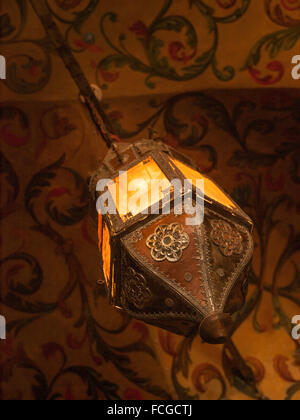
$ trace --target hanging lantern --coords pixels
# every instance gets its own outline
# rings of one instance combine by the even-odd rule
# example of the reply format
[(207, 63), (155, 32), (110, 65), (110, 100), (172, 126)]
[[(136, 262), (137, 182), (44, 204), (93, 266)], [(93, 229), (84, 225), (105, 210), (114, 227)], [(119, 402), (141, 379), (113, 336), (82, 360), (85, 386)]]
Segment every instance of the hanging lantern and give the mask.
[[(225, 342), (232, 334), (232, 314), (240, 310), (245, 303), (248, 288), (247, 271), (253, 254), (252, 221), (227, 194), (210, 179), (200, 173), (192, 161), (163, 143), (150, 140), (143, 140), (133, 144), (114, 144), (101, 165), (92, 178), (90, 187), (93, 198), (93, 216), (99, 230), (100, 264), (109, 300), (112, 305), (145, 322), (184, 336), (190, 336), (199, 333), (206, 342), (214, 344)], [(192, 220), (190, 212), (178, 205), (186, 201), (193, 208), (204, 209)], [(104, 214), (104, 195), (112, 200), (116, 211)], [(156, 182), (161, 186), (154, 195), (150, 187)], [(179, 189), (174, 187), (174, 180), (179, 181), (186, 187)]]

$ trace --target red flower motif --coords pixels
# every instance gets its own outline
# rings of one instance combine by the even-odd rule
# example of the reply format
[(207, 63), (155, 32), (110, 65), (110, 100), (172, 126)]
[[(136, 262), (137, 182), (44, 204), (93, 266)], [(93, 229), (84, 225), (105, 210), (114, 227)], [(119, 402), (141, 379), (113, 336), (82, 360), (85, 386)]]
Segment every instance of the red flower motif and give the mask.
[(223, 378), (219, 370), (214, 366), (210, 364), (206, 363), (197, 366), (194, 371), (192, 375), (192, 381), (194, 386), (199, 392), (204, 393), (206, 392), (207, 388), (207, 386), (211, 381), (216, 380), (223, 381)]
[(279, 175), (277, 179), (274, 178), (272, 174), (272, 169), (268, 170), (265, 176), (265, 179), (266, 185), (269, 190), (269, 191), (276, 192), (281, 191), (284, 189), (285, 185), (285, 177), (283, 173)]
[(298, 382), (294, 377), (290, 370), (289, 363), (288, 365), (289, 360), (286, 356), (280, 355), (276, 355), (273, 361), (274, 369), (279, 376), (284, 380), (287, 382), (293, 383)]
[(64, 10), (68, 10), (72, 9), (76, 7), (80, 4), (82, 0), (55, 0), (55, 1), (58, 6), (59, 7)]
[(64, 187), (57, 187), (49, 192), (46, 197), (45, 202), (46, 204), (53, 200), (55, 198), (59, 198), (65, 195), (69, 195), (70, 197), (71, 193), (70, 190)]
[(66, 136), (77, 129), (76, 125), (71, 123), (68, 117), (63, 117), (58, 114), (60, 113), (54, 112), (51, 116), (52, 124), (54, 131), (50, 136), (45, 130), (43, 126), (42, 129), (45, 135), (49, 138), (53, 140), (56, 140)]
[(147, 27), (146, 26), (143, 22), (139, 20), (130, 27), (129, 30), (134, 33), (140, 38), (147, 40), (149, 39), (150, 35), (150, 34)]
[(271, 75), (262, 76), (262, 72), (259, 70), (253, 67), (249, 67), (249, 72), (252, 77), (258, 84), (265, 85), (273, 85), (277, 83), (281, 80), (284, 75), (284, 67), (281, 62), (277, 61), (272, 61), (274, 62), (269, 63), (267, 67), (267, 69), (278, 74), (275, 77)]
[(75, 41), (74, 39), (74, 44), (79, 48), (84, 49), (96, 54), (97, 53), (102, 53), (103, 51), (103, 49), (95, 45), (92, 45), (88, 43), (81, 39), (76, 39)]
[(105, 81), (110, 83), (114, 82), (118, 79), (120, 74), (119, 72), (115, 72), (115, 73), (107, 71), (103, 68), (100, 68), (100, 72), (102, 77), (104, 80)]
[(108, 115), (108, 116), (111, 121), (115, 121), (119, 120), (123, 118), (123, 114), (119, 111), (115, 110), (116, 111), (111, 111)]
[(48, 360), (53, 357), (56, 353), (60, 353), (64, 358), (65, 356), (64, 349), (59, 344), (52, 342), (50, 342), (43, 345), (42, 346), (42, 352), (44, 357)]
[(298, 0), (281, 0), (281, 3), (284, 8), (290, 11), (292, 11), (300, 9), (300, 1)]
[(21, 147), (23, 146), (30, 140), (31, 136), (31, 131), (28, 129), (25, 135), (21, 136), (10, 131), (10, 124), (6, 124), (1, 128), (0, 133), (0, 138), (4, 140), (4, 142), (10, 146), (15, 147)]
[(27, 71), (29, 75), (35, 78), (39, 76), (41, 73), (41, 67), (34, 62), (29, 66), (31, 67), (28, 67)]
[(174, 61), (182, 62), (186, 64), (192, 59), (195, 57), (197, 50), (195, 47), (194, 51), (189, 55), (187, 55), (185, 49), (185, 45), (180, 42), (174, 42), (170, 44), (169, 49), (169, 53), (171, 57)]
[(7, 270), (5, 278), (6, 284), (9, 286), (14, 283), (14, 279), (20, 272), (24, 267), (24, 266), (20, 264), (12, 266), (10, 269)]
[(65, 393), (65, 397), (64, 395), (66, 401), (75, 401), (76, 399), (75, 395), (73, 393), (71, 385), (68, 385), (67, 389)]
[(89, 348), (90, 350), (90, 354), (94, 362), (97, 366), (101, 366), (103, 363), (102, 359), (96, 355), (94, 353), (91, 343), (90, 344)]
[(217, 0), (218, 5), (223, 8), (226, 9), (233, 7), (236, 3), (236, 0)]
[(78, 339), (71, 334), (70, 333), (67, 337), (67, 344), (70, 349), (75, 350), (81, 349), (87, 338), (87, 334), (86, 332), (84, 336), (81, 340), (79, 339)]
[[(71, 311), (66, 305), (64, 302), (60, 301), (58, 302), (58, 306), (60, 310), (60, 311), (64, 318), (69, 319), (71, 319), (73, 315)], [(64, 253), (64, 250), (60, 248), (61, 249), (57, 249), (57, 253), (60, 254), (60, 253)]]
[(145, 340), (149, 335), (149, 331), (147, 326), (144, 324), (140, 322), (134, 322), (132, 325), (132, 329), (138, 332), (141, 336), (141, 341)]
[(192, 120), (194, 122), (196, 122), (202, 127), (206, 130), (207, 130), (209, 125), (208, 121), (202, 114), (198, 113), (193, 115)]
[(124, 399), (127, 400), (131, 401), (138, 400), (143, 400), (143, 397), (141, 393), (138, 389), (128, 388), (124, 391)]
[(267, 14), (272, 21), (280, 25), (285, 27), (289, 27), (298, 26), (300, 21), (298, 15), (298, 11), (300, 8), (300, 0), (265, 0), (265, 6)]
[(178, 352), (177, 347), (175, 336), (175, 335), (167, 331), (159, 330), (158, 332), (160, 344), (165, 353), (171, 356), (176, 356)]

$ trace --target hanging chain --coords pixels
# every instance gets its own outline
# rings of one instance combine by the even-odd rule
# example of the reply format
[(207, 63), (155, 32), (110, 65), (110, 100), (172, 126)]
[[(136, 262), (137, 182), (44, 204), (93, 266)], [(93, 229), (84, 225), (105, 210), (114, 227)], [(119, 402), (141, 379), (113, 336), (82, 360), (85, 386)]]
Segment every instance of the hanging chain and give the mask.
[(80, 93), (84, 98), (84, 102), (88, 109), (91, 117), (97, 129), (100, 133), (109, 148), (116, 142), (116, 136), (112, 135), (113, 130), (110, 122), (94, 92), (83, 72), (78, 62), (66, 42), (57, 25), (54, 21), (47, 4), (45, 0), (30, 0), (32, 6), (39, 18), (42, 24), (55, 47), (57, 52), (63, 61), (65, 65), (79, 89)]

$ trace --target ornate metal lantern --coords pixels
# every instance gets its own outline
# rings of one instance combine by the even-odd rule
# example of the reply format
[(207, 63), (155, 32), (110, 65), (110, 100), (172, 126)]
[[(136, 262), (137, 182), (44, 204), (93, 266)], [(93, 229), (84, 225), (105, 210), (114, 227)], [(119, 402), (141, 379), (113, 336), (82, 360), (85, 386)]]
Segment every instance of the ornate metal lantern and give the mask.
[[(143, 140), (133, 144), (114, 144), (101, 165), (92, 178), (90, 187), (93, 198), (94, 219), (99, 227), (100, 261), (108, 295), (111, 304), (136, 318), (178, 334), (188, 336), (199, 333), (206, 342), (214, 344), (225, 342), (232, 334), (232, 315), (244, 305), (247, 293), (247, 270), (253, 254), (252, 221), (227, 194), (222, 191), (211, 179), (202, 175), (192, 161), (163, 143), (150, 140)], [(204, 218), (202, 224), (186, 224), (186, 215), (176, 211), (177, 198), (186, 194), (185, 190), (178, 193), (171, 189), (172, 193), (166, 203), (162, 188), (160, 195), (148, 200), (148, 191), (145, 187), (145, 197), (141, 201), (139, 208), (127, 206), (122, 202), (124, 195), (128, 204), (130, 193), (128, 186), (131, 181), (138, 180), (147, 186), (154, 179), (158, 179), (163, 186), (170, 187), (175, 178), (189, 184), (193, 203), (201, 199), (204, 206)], [(112, 183), (106, 187), (106, 191), (112, 191), (112, 186), (119, 186), (120, 194), (114, 197), (117, 214), (98, 215), (95, 204), (101, 195), (97, 190), (97, 184), (104, 179), (113, 179)], [(154, 214), (147, 208), (156, 204), (159, 214)], [(204, 190), (199, 190), (198, 179), (203, 180)], [(125, 173), (127, 182), (121, 182)], [(169, 212), (164, 211), (165, 206), (169, 208)]]

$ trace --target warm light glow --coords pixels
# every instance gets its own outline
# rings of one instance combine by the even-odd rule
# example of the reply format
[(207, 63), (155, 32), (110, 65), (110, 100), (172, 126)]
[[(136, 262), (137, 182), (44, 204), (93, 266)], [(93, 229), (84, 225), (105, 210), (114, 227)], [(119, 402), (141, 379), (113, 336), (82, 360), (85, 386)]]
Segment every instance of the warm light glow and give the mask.
[(182, 173), (186, 179), (192, 180), (194, 186), (197, 187), (196, 183), (199, 179), (204, 181), (205, 196), (206, 196), (223, 205), (232, 209), (236, 208), (236, 206), (232, 200), (228, 197), (218, 188), (216, 184), (209, 179), (204, 176), (199, 172), (193, 169), (181, 162), (175, 159), (170, 158), (172, 161)]
[(101, 249), (102, 243), (102, 221), (103, 219), (101, 214), (99, 212), (98, 214), (98, 235), (99, 245), (99, 249)]
[[(163, 191), (169, 189), (170, 191), (171, 184), (167, 178), (156, 163), (152, 158), (148, 158), (114, 180), (117, 188), (116, 205), (119, 214), (123, 221), (127, 220), (146, 210), (154, 204), (162, 200), (164, 196)], [(158, 197), (153, 195), (151, 185), (154, 186), (153, 182), (159, 183), (160, 188)], [(112, 186), (108, 187), (113, 197), (113, 190)]]
[(106, 283), (106, 284), (109, 289), (110, 285), (110, 280), (111, 260), (111, 253), (110, 238), (110, 234), (107, 226), (105, 223), (103, 230), (102, 252), (103, 266), (103, 270)]

